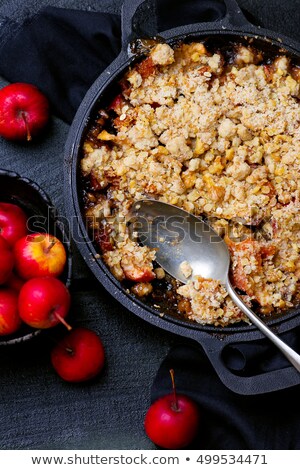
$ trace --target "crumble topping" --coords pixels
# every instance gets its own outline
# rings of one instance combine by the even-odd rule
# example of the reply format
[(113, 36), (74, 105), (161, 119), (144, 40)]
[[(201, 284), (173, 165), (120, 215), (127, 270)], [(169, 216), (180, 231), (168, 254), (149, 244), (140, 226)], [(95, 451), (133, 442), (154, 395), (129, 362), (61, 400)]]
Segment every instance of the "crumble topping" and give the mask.
[[(97, 233), (96, 239), (103, 254), (103, 258), (116, 278), (142, 284), (132, 290), (139, 296), (152, 295), (151, 281), (164, 278), (163, 272), (153, 264), (155, 260), (155, 250), (140, 246), (129, 234), (126, 222), (132, 204), (140, 199), (153, 198), (175, 205), (197, 215), (203, 215), (228, 244), (232, 261), (230, 274), (233, 285), (241, 291), (249, 305), (257, 305), (259, 313), (268, 314), (299, 304), (300, 255), (299, 180), (300, 160), (300, 71), (284, 54), (265, 64), (262, 53), (246, 46), (236, 45), (234, 59), (229, 64), (220, 51), (209, 52), (201, 42), (179, 45), (174, 51), (168, 44), (157, 44), (146, 59), (129, 70), (122, 81), (122, 92), (102, 114), (88, 135), (84, 144), (81, 167), (84, 177), (89, 180), (90, 190), (87, 195), (87, 218), (93, 220), (90, 224)], [(200, 278), (177, 288), (178, 310), (188, 318), (204, 324), (225, 325), (246, 319), (233, 303), (219, 282)]]

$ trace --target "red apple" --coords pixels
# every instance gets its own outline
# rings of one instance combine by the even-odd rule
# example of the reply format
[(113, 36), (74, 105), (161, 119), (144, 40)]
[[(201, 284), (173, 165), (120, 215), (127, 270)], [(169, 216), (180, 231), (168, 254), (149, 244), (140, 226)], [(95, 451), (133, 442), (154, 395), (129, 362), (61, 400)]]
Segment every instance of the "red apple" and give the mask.
[(18, 206), (14, 204), (8, 203), (0, 203), (0, 235), (12, 246), (21, 238), (27, 234), (27, 217), (23, 210)]
[(14, 257), (9, 245), (5, 239), (1, 236), (0, 237), (0, 284), (4, 284), (10, 276), (11, 275), (14, 264)]
[(0, 336), (12, 334), (20, 328), (22, 322), (18, 313), (18, 298), (17, 293), (12, 290), (8, 289), (1, 288), (0, 291)]
[(73, 330), (54, 347), (51, 354), (52, 365), (60, 377), (69, 382), (82, 382), (93, 378), (100, 373), (103, 368), (105, 360), (105, 355), (104, 348), (100, 339), (96, 333), (86, 328), (78, 328)]
[(198, 407), (196, 403), (188, 397), (184, 395), (176, 394), (174, 379), (174, 370), (171, 371), (173, 386), (173, 393), (167, 395), (159, 399), (151, 405), (146, 415), (144, 424), (146, 433), (151, 440), (157, 445), (165, 449), (181, 449), (186, 447), (192, 442), (196, 435), (198, 430), (200, 417)]
[(15, 83), (4, 87), (0, 91), (0, 135), (9, 140), (31, 140), (32, 136), (37, 135), (47, 124), (49, 117), (49, 104), (47, 98), (34, 85), (23, 83)]
[(64, 319), (69, 310), (70, 304), (70, 295), (68, 290), (64, 284), (58, 279), (51, 277), (46, 277), (42, 278), (35, 278), (28, 281), (24, 284), (19, 294), (19, 313), (22, 320), (29, 325), (35, 328), (39, 328), (44, 329), (56, 326), (59, 322), (66, 324)]
[(66, 261), (66, 252), (64, 247), (60, 240), (54, 236), (49, 234), (36, 233), (23, 237), (16, 243), (14, 248), (15, 262), (15, 269), (19, 276), (26, 280), (36, 277), (41, 277), (50, 276), (57, 277), (62, 274)]

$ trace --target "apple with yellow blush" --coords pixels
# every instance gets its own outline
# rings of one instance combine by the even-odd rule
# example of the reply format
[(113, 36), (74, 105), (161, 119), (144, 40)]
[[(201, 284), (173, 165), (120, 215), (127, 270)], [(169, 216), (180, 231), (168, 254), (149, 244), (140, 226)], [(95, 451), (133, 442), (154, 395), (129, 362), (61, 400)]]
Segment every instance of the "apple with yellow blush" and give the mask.
[(56, 237), (54, 235), (41, 233), (34, 233), (26, 236), (18, 240), (14, 247), (15, 265), (16, 273), (22, 278), (26, 280), (38, 277), (43, 277), (47, 276), (54, 277), (59, 277), (63, 272), (66, 262), (66, 251), (61, 241)]

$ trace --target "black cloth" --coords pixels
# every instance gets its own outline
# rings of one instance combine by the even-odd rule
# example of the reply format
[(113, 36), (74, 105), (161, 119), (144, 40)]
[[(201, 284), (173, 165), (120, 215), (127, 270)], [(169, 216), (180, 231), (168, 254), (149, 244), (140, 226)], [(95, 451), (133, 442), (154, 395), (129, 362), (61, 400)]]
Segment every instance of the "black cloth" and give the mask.
[[(71, 121), (82, 99), (92, 83), (103, 70), (117, 55), (120, 50), (120, 18), (113, 14), (68, 10), (48, 7), (20, 25), (7, 18), (0, 18), (0, 75), (12, 82), (21, 81), (35, 84), (49, 97), (54, 113), (67, 122)], [(200, 449), (300, 449), (300, 416), (298, 402), (300, 387), (261, 396), (239, 396), (230, 391), (221, 383), (201, 348), (184, 344), (171, 351), (159, 370), (152, 389), (152, 401), (170, 391), (169, 368), (174, 368), (178, 390), (192, 397), (201, 407), (203, 419), (199, 435), (193, 446)], [(160, 0), (157, 7), (157, 32), (190, 22), (210, 21), (222, 18), (226, 12), (222, 0)], [(240, 344), (230, 350), (225, 359), (229, 368), (242, 375), (246, 365), (254, 375), (259, 364), (269, 371), (286, 366), (286, 361), (279, 353), (275, 353), (267, 339), (255, 344)], [(291, 345), (297, 346), (299, 336), (295, 331), (284, 336)]]
[[(6, 18), (0, 18), (0, 75), (11, 82), (24, 82), (31, 83), (39, 87), (49, 99), (54, 113), (67, 122), (71, 122), (85, 94), (94, 81), (119, 53), (121, 44), (120, 17), (112, 14), (48, 7), (43, 9), (20, 25)], [(159, 0), (158, 5), (159, 20), (157, 27), (160, 31), (175, 26), (189, 22), (206, 21), (215, 20), (224, 16), (225, 10), (222, 0), (189, 0), (184, 2), (180, 0)], [(192, 11), (192, 21), (188, 18)]]
[(23, 24), (19, 25), (8, 19), (4, 19), (0, 31), (0, 75), (11, 82), (26, 82), (37, 86), (49, 99), (55, 114), (70, 123), (86, 92), (97, 77), (118, 54), (120, 47), (120, 20), (119, 16), (106, 13), (89, 12), (48, 7), (40, 11), (36, 16), (26, 20)]

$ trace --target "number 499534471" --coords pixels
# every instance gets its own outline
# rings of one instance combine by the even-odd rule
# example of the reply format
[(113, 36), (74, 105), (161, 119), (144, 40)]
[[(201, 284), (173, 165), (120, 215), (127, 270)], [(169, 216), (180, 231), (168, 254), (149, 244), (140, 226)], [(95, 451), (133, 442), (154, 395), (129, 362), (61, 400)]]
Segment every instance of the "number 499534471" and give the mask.
[(263, 454), (251, 454), (245, 455), (239, 454), (241, 455), (229, 454), (200, 454), (197, 460), (197, 463), (209, 465), (224, 464), (224, 465), (229, 464), (233, 464), (231, 465), (238, 464), (267, 464), (266, 460), (266, 456)]

